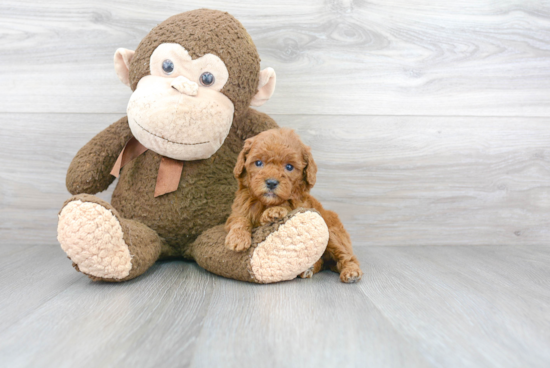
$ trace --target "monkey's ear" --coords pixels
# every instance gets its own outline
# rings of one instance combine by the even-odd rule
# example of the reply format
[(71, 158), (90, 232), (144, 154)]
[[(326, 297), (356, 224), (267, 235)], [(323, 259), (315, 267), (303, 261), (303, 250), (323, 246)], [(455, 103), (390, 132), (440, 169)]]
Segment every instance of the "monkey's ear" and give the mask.
[(251, 106), (261, 106), (270, 99), (274, 92), (276, 83), (276, 75), (274, 69), (268, 67), (260, 72), (259, 77), (258, 91), (253, 98), (251, 102)]
[(317, 166), (315, 162), (312, 157), (310, 148), (308, 147), (303, 156), (305, 161), (306, 161), (306, 166), (304, 169), (304, 180), (306, 183), (307, 189), (310, 190), (315, 184), (316, 180)]
[(116, 50), (114, 57), (114, 65), (116, 73), (119, 78), (124, 85), (130, 86), (129, 77), (129, 70), (130, 64), (134, 55), (135, 51), (122, 48)]
[(234, 177), (238, 179), (243, 173), (247, 154), (249, 153), (253, 143), (254, 139), (255, 138), (250, 138), (245, 141), (244, 146), (238, 157), (236, 165), (234, 169)]

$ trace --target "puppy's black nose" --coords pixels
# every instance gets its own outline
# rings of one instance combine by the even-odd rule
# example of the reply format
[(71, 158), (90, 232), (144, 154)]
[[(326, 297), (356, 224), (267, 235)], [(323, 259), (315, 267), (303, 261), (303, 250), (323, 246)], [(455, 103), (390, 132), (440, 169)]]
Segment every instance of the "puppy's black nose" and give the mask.
[(274, 189), (278, 186), (279, 182), (277, 180), (273, 179), (267, 179), (265, 182), (268, 189), (272, 190)]

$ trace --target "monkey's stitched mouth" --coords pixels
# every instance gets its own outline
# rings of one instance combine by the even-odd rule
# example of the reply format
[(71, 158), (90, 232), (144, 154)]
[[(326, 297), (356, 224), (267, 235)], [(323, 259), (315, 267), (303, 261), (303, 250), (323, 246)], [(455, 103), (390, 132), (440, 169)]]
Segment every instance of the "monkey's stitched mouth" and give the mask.
[(210, 141), (195, 143), (184, 143), (172, 141), (168, 139), (162, 137), (150, 131), (142, 126), (134, 119), (133, 118), (134, 123), (140, 127), (141, 129), (150, 134), (156, 137), (164, 140), (171, 143), (182, 145), (197, 145), (209, 143)]

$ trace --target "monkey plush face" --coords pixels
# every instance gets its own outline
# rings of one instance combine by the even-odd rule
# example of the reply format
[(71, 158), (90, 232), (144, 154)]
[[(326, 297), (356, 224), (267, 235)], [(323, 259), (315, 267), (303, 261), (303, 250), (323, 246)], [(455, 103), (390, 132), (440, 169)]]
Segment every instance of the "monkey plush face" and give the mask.
[(250, 105), (260, 106), (272, 96), (275, 85), (275, 72), (270, 68), (260, 71), (257, 51), (249, 35), (239, 22), (229, 14), (212, 10), (201, 9), (174, 16), (157, 26), (143, 39), (135, 53), (131, 50), (119, 49), (115, 54), (115, 69), (120, 79), (134, 90), (127, 107), (128, 121), (134, 137), (146, 147), (164, 156), (179, 160), (192, 160), (205, 159), (213, 155), (220, 147), (229, 133), (232, 123), (244, 115)]
[(228, 71), (224, 63), (218, 56), (207, 54), (197, 59), (193, 60), (181, 45), (173, 43), (165, 43), (158, 46), (150, 57), (150, 75), (144, 76), (139, 82), (135, 91), (132, 95), (127, 108), (128, 121), (134, 137), (145, 146), (162, 155), (177, 159), (194, 160), (208, 158), (217, 151), (228, 134), (233, 120), (234, 105), (221, 91), (228, 79)]

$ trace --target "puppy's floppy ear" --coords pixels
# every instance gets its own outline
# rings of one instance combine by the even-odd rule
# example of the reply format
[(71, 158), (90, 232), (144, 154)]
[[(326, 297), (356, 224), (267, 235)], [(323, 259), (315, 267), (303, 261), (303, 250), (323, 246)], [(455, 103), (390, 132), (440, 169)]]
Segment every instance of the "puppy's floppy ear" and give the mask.
[(315, 184), (316, 180), (317, 166), (312, 156), (310, 147), (306, 147), (304, 151), (303, 155), (306, 165), (303, 171), (304, 175), (304, 180), (306, 184), (307, 189), (310, 190)]
[(251, 148), (254, 140), (254, 138), (250, 138), (245, 141), (244, 146), (241, 152), (239, 153), (236, 165), (234, 169), (234, 176), (238, 179), (243, 173), (246, 160), (246, 157), (250, 151)]

